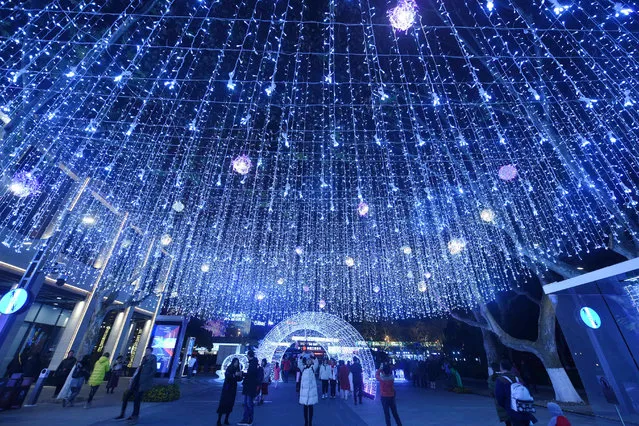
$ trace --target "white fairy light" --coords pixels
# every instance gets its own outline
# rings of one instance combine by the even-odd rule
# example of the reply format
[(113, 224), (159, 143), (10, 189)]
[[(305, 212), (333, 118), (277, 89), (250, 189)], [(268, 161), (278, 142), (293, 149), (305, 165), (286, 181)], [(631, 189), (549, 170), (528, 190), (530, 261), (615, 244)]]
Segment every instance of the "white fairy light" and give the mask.
[(202, 273), (208, 273), (210, 270), (210, 265), (207, 263), (203, 263), (200, 268)]
[(82, 223), (87, 226), (92, 226), (96, 224), (97, 223), (97, 219), (94, 216), (90, 215), (86, 215), (82, 217)]
[(174, 211), (180, 213), (184, 211), (185, 207), (185, 206), (182, 202), (178, 200), (173, 203), (172, 208)]
[(403, 254), (408, 255), (412, 254), (412, 248), (409, 246), (403, 246), (401, 250), (402, 250)]
[(160, 239), (160, 244), (165, 247), (171, 244), (173, 240), (171, 236), (168, 234), (163, 234)]
[(353, 267), (355, 265), (355, 261), (353, 257), (347, 256), (344, 261), (345, 265), (349, 267)]
[(451, 254), (455, 255), (461, 253), (466, 247), (466, 242), (462, 239), (458, 238), (454, 238), (449, 241), (448, 246), (448, 250)]
[(481, 220), (488, 223), (493, 222), (495, 218), (495, 213), (492, 209), (486, 208), (482, 210), (481, 209), (480, 216)]

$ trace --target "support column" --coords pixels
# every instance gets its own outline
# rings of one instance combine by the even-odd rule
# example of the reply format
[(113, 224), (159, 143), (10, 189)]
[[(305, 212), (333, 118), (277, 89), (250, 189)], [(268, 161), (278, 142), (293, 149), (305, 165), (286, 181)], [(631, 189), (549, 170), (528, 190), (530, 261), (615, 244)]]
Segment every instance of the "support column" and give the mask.
[(118, 314), (117, 320), (121, 320), (118, 324), (118, 329), (114, 328), (107, 344), (108, 351), (111, 355), (109, 360), (113, 361), (120, 355), (125, 355), (123, 352), (130, 337), (130, 334), (133, 328), (132, 319), (134, 308), (128, 307), (125, 311)]
[[(68, 346), (66, 351), (74, 349), (79, 356), (90, 355), (83, 352), (87, 352), (92, 349), (81, 347), (87, 330), (90, 325), (97, 308), (99, 305), (103, 296), (98, 290), (102, 278), (111, 258), (115, 248), (124, 228), (128, 218), (128, 213), (125, 213), (117, 232), (108, 250), (95, 282), (87, 299), (84, 311), (82, 315), (82, 319), (76, 328), (73, 337)], [(92, 326), (100, 327), (100, 324)]]
[[(73, 310), (69, 318), (59, 341), (48, 368), (51, 369), (56, 369), (62, 360), (66, 357), (67, 351), (66, 350), (73, 335), (75, 328), (80, 321), (81, 317), (86, 301), (78, 301), (75, 305)], [(76, 359), (78, 354), (76, 352)]]
[(144, 355), (145, 350), (148, 345), (152, 330), (155, 320), (155, 316), (153, 319), (147, 320), (144, 326), (132, 360), (132, 367), (138, 366), (141, 362)]
[(125, 311), (122, 311), (117, 314), (115, 318), (108, 337), (104, 345), (103, 351), (110, 353), (110, 361), (114, 359), (113, 352), (122, 332), (126, 325)]

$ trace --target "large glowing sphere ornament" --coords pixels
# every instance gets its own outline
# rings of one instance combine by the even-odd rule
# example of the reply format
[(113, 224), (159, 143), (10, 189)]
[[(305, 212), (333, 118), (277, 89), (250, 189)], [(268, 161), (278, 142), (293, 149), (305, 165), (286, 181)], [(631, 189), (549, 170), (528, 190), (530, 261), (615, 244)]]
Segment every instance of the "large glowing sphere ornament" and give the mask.
[(283, 285), (285, 282), (284, 278), (280, 278), (277, 280), (277, 284), (279, 285)]
[(245, 155), (242, 155), (237, 157), (233, 160), (232, 165), (234, 171), (239, 174), (244, 175), (248, 174), (252, 166), (252, 163), (249, 157)]
[(514, 165), (510, 164), (509, 164), (502, 166), (499, 170), (498, 175), (501, 180), (507, 181), (511, 181), (515, 179), (518, 175), (518, 173), (517, 169)]
[(388, 15), (391, 25), (395, 30), (405, 32), (412, 27), (415, 22), (417, 5), (414, 0), (400, 0), (397, 6), (388, 11)]
[(200, 270), (204, 273), (206, 273), (210, 271), (210, 265), (206, 263), (204, 264), (202, 264)]
[(412, 254), (412, 250), (411, 247), (407, 246), (403, 246), (402, 248), (402, 252), (406, 255), (408, 255)]
[(185, 206), (182, 202), (178, 200), (173, 203), (172, 208), (174, 211), (180, 213), (184, 211), (185, 207)]
[(264, 292), (260, 291), (258, 291), (255, 296), (255, 298), (257, 301), (261, 301), (265, 299), (266, 298), (266, 294)]
[(39, 193), (39, 184), (36, 178), (31, 173), (27, 172), (20, 172), (15, 174), (8, 186), (9, 191), (15, 196), (23, 198)]
[(90, 215), (86, 215), (82, 217), (82, 223), (87, 226), (91, 226), (95, 225), (97, 221), (95, 217)]
[(448, 249), (450, 253), (454, 255), (458, 254), (462, 252), (466, 246), (466, 242), (462, 239), (458, 238), (453, 238), (455, 239), (450, 240), (448, 244)]
[(495, 213), (492, 209), (486, 208), (480, 212), (480, 214), (481, 220), (488, 223), (492, 223), (494, 221), (495, 217)]
[(165, 247), (171, 244), (173, 240), (172, 241), (172, 237), (168, 234), (165, 234), (161, 236), (160, 240), (160, 244)]
[(375, 293), (379, 293), (381, 289), (380, 286), (376, 285), (373, 288), (373, 292)]
[(295, 248), (295, 253), (300, 256), (303, 254), (303, 248), (299, 246)]
[(355, 261), (352, 257), (348, 256), (347, 256), (344, 261), (345, 265), (349, 267), (353, 267), (355, 263)]
[(417, 286), (418, 287), (418, 291), (424, 293), (422, 292), (426, 292), (427, 288), (427, 285), (425, 281), (420, 281)]
[(426, 279), (430, 279), (432, 277), (432, 273), (430, 272), (426, 272), (425, 274), (424, 272), (424, 276)]
[(366, 216), (369, 212), (369, 208), (368, 204), (362, 201), (358, 204), (358, 208), (357, 208), (359, 216), (363, 217)]
[(322, 299), (321, 299), (318, 304), (318, 305), (320, 309), (324, 309), (326, 306), (326, 301)]

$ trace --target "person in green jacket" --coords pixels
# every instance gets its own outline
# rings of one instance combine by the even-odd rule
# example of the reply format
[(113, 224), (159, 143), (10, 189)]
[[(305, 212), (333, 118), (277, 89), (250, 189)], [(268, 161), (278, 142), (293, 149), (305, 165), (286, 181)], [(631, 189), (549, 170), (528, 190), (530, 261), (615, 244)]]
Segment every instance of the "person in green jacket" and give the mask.
[(109, 353), (104, 353), (96, 362), (93, 369), (88, 382), (91, 388), (89, 395), (85, 408), (89, 408), (96, 393), (100, 385), (101, 385), (105, 378), (106, 373), (110, 371)]

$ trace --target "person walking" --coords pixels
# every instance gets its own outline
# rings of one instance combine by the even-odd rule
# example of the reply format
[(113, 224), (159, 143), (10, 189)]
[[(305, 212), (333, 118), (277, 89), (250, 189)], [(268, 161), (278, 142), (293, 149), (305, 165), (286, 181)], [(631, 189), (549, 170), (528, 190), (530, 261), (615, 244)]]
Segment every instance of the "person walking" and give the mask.
[(273, 369), (273, 379), (275, 383), (274, 388), (277, 389), (278, 385), (278, 383), (280, 380), (281, 369), (279, 364), (277, 361)]
[(329, 383), (331, 375), (331, 368), (328, 363), (328, 359), (324, 358), (321, 365), (319, 370), (319, 374), (321, 382), (322, 390), (322, 399), (328, 398), (328, 391)]
[(107, 394), (109, 393), (114, 394), (114, 389), (118, 386), (119, 382), (119, 378), (122, 376), (124, 367), (123, 362), (123, 356), (119, 355), (116, 359), (111, 366), (111, 372), (106, 387)]
[(252, 349), (247, 352), (248, 364), (248, 368), (243, 379), (243, 390), (242, 388), (244, 412), (242, 420), (237, 425), (252, 425), (254, 418), (254, 406), (253, 401), (257, 393), (257, 389), (259, 384), (258, 377), (258, 362)]
[(242, 380), (242, 372), (238, 358), (233, 358), (232, 362), (227, 368), (225, 372), (225, 377), (219, 404), (217, 411), (218, 415), (217, 426), (221, 426), (222, 425), (221, 421), (222, 415), (225, 415), (224, 425), (229, 425), (229, 416), (233, 409), (235, 402), (237, 390), (237, 383)]
[(318, 397), (317, 384), (315, 375), (318, 369), (318, 360), (312, 355), (305, 357), (300, 357), (298, 364), (299, 369), (302, 370), (300, 384), (300, 390), (299, 403), (303, 405), (305, 426), (312, 426), (313, 413), (314, 409), (314, 405), (318, 403)]
[(292, 366), (291, 360), (286, 357), (282, 362), (282, 373), (283, 381), (284, 383), (288, 383), (289, 374)]
[(197, 366), (197, 358), (195, 355), (191, 354), (188, 361), (187, 366), (187, 378), (189, 379), (191, 378), (193, 374), (195, 374)]
[(124, 419), (128, 402), (132, 397), (134, 400), (134, 406), (132, 414), (127, 420), (136, 424), (139, 418), (141, 402), (145, 392), (151, 390), (157, 369), (157, 358), (153, 353), (153, 349), (149, 347), (145, 349), (145, 354), (139, 366), (131, 379), (128, 390), (124, 392), (120, 415), (114, 418), (118, 420)]
[(509, 422), (508, 414), (505, 408), (500, 405), (495, 398), (495, 390), (497, 379), (501, 376), (500, 368), (498, 363), (491, 363), (491, 369), (492, 373), (488, 379), (488, 386), (490, 395), (494, 400), (497, 413), (498, 417), (500, 423), (504, 423)]
[(343, 399), (347, 400), (349, 396), (350, 388), (349, 374), (350, 372), (348, 366), (344, 364), (344, 360), (340, 360), (339, 363), (338, 375), (340, 390), (340, 395)]
[(58, 395), (58, 399), (62, 399), (62, 407), (69, 407), (73, 406), (74, 401), (81, 390), (84, 383), (89, 379), (90, 375), (89, 364), (90, 366), (89, 356), (85, 356), (82, 360), (77, 362), (71, 371), (67, 380), (67, 381)]
[(335, 361), (336, 360), (331, 359), (330, 362), (330, 379), (329, 377), (330, 393), (331, 397), (333, 400), (336, 396), (337, 374), (337, 367)]
[(261, 363), (262, 373), (261, 387), (260, 392), (258, 405), (262, 405), (264, 402), (264, 396), (268, 395), (268, 388), (271, 382), (271, 368), (266, 359), (264, 358)]
[(353, 357), (353, 363), (350, 368), (350, 371), (352, 375), (354, 403), (357, 405), (357, 403), (362, 404), (363, 390), (363, 371), (358, 357)]
[(85, 408), (89, 408), (96, 393), (100, 386), (104, 380), (106, 374), (110, 371), (109, 354), (105, 352), (96, 362), (89, 378), (88, 382), (91, 388), (90, 391), (89, 396), (85, 405)]
[(512, 370), (512, 363), (508, 360), (502, 360), (500, 364), (500, 369), (499, 376), (496, 380), (495, 387), (495, 399), (498, 405), (502, 407), (506, 412), (509, 420), (505, 421), (506, 426), (528, 426), (532, 423), (537, 423), (537, 420), (531, 412), (523, 411), (516, 411), (512, 408), (511, 397), (511, 385), (514, 383), (519, 382), (519, 378), (511, 372)]
[(57, 398), (68, 377), (71, 372), (77, 361), (77, 360), (74, 356), (74, 351), (70, 350), (67, 355), (67, 356), (59, 365), (55, 372), (55, 389), (54, 393), (53, 398)]
[(381, 404), (383, 408), (386, 426), (391, 426), (390, 414), (389, 410), (392, 414), (397, 426), (402, 426), (402, 424), (397, 411), (396, 402), (396, 395), (394, 385), (394, 377), (391, 369), (390, 364), (382, 363), (376, 373), (376, 378), (380, 385)]

